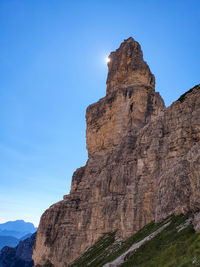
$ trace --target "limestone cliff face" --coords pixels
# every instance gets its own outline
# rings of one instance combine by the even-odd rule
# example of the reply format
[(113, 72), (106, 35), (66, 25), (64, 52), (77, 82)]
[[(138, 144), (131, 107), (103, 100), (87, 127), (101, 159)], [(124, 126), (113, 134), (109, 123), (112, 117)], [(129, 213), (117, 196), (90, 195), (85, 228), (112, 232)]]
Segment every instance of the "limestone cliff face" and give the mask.
[(109, 70), (107, 85), (107, 96), (94, 104), (88, 107), (86, 116), (87, 122), (87, 145), (89, 157), (86, 166), (77, 169), (73, 176), (70, 194), (65, 196), (63, 200), (53, 205), (42, 215), (37, 235), (33, 257), (36, 266), (43, 266), (47, 263), (57, 267), (65, 267), (93, 244), (103, 233), (116, 230), (119, 237), (126, 238), (152, 220), (158, 221), (173, 213), (177, 214), (191, 211), (195, 213), (200, 209), (200, 92), (199, 85), (171, 105), (169, 108), (165, 108), (162, 99), (154, 90), (154, 78), (147, 65), (143, 60), (139, 44), (129, 37), (110, 57)]
[(107, 95), (115, 91), (120, 88), (126, 88), (129, 86), (146, 86), (151, 87), (154, 91), (155, 83), (155, 78), (151, 71), (146, 63), (143, 59), (143, 54), (141, 49), (140, 44), (130, 37), (130, 38), (124, 41), (121, 45), (116, 51), (111, 53), (109, 57), (110, 61), (109, 60), (108, 66), (109, 70), (107, 80), (107, 88), (106, 93)]
[(139, 43), (132, 38), (129, 38), (121, 44), (120, 48), (110, 54), (110, 61), (108, 65), (107, 92), (105, 97), (96, 103), (88, 107), (86, 112), (87, 128), (86, 134), (87, 138), (87, 147), (89, 156), (95, 154), (104, 153), (120, 143), (121, 137), (131, 132), (136, 132), (146, 124), (164, 108), (164, 103), (159, 93), (155, 93), (155, 79), (148, 66), (144, 61), (142, 52)]
[(87, 123), (87, 129), (86, 133), (87, 139), (87, 146), (89, 157), (90, 155), (104, 153), (120, 143), (121, 137), (131, 132), (136, 132), (146, 124), (164, 108), (164, 104), (159, 94), (154, 92), (150, 87), (144, 86), (132, 86), (115, 91), (96, 103), (88, 107), (86, 115)]

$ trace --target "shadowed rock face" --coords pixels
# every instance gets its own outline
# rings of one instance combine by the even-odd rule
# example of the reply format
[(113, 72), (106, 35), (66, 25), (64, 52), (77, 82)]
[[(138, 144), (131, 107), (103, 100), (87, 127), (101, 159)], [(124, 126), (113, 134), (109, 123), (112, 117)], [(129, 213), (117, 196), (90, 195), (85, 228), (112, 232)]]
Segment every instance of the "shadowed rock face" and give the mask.
[(32, 267), (34, 264), (32, 258), (33, 247), (36, 235), (36, 233), (35, 232), (32, 236), (22, 241), (14, 248), (6, 246), (0, 251), (0, 267)]
[[(77, 169), (73, 176), (70, 194), (65, 196), (63, 200), (53, 205), (42, 215), (37, 235), (33, 257), (36, 266), (51, 266), (62, 267), (71, 262), (97, 241), (103, 233), (117, 230), (118, 237), (126, 238), (153, 220), (159, 221), (173, 213), (177, 214), (190, 211), (197, 212), (200, 207), (200, 152), (200, 85), (196, 87), (166, 109), (160, 95), (154, 92), (153, 85), (141, 84), (133, 85), (134, 79), (126, 79), (127, 84), (118, 88), (119, 83), (107, 90), (107, 96), (96, 103), (88, 107), (86, 115), (87, 123), (87, 145), (89, 157), (86, 166)], [(132, 46), (136, 43), (132, 38), (125, 41), (115, 53), (123, 54), (126, 46)], [(135, 53), (128, 53), (127, 61), (131, 55), (132, 67), (134, 64)], [(141, 52), (138, 47), (138, 54), (137, 58), (142, 59)], [(141, 66), (145, 66), (151, 77), (149, 69), (145, 62)], [(139, 70), (144, 68), (134, 66)], [(120, 57), (118, 63), (122, 63)], [(143, 76), (147, 77), (145, 71)], [(116, 69), (121, 69), (120, 65)], [(111, 55), (111, 63), (113, 59)]]

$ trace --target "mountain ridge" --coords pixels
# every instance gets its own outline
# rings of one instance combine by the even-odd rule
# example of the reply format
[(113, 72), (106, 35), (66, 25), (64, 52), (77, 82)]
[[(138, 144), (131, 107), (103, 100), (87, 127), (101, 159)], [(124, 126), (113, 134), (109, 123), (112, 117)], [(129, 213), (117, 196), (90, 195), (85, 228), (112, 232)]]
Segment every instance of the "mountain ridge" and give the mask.
[(33, 247), (36, 235), (36, 233), (34, 233), (28, 238), (24, 240), (19, 242), (19, 244), (15, 247), (11, 247), (5, 246), (0, 252), (0, 267), (31, 267), (35, 264), (34, 263), (32, 259), (32, 255)]
[(63, 200), (53, 205), (45, 211), (41, 218), (36, 239), (33, 255), (35, 266), (47, 266), (65, 267), (71, 263), (99, 240), (106, 233), (116, 231), (115, 239), (125, 240), (151, 222), (159, 223), (172, 215), (192, 213), (194, 218), (193, 222), (195, 230), (200, 229), (200, 185), (199, 181), (200, 165), (200, 85), (195, 86), (192, 90), (182, 96), (170, 106), (166, 108), (160, 95), (155, 90), (155, 79), (144, 59), (140, 46), (132, 37), (123, 42), (119, 49), (111, 53), (108, 65), (108, 77), (106, 97), (88, 107), (86, 113), (87, 128), (86, 133), (86, 140), (88, 152), (88, 160), (85, 166), (77, 169), (73, 174), (70, 194), (65, 196)]
[(25, 232), (27, 231), (31, 232), (35, 232), (37, 229), (34, 225), (34, 224), (30, 222), (26, 222), (23, 220), (16, 220), (14, 221), (8, 221), (4, 223), (0, 223), (0, 230), (4, 230), (13, 231), (18, 230), (16, 231), (21, 231), (21, 230)]
[(17, 220), (13, 221), (10, 221), (3, 223), (0, 224), (0, 250), (5, 246), (14, 247), (22, 240), (26, 239), (26, 238), (31, 236), (37, 229), (33, 224), (29, 222), (25, 222), (24, 220)]
[(20, 240), (12, 236), (0, 236), (0, 252), (2, 248), (6, 246), (13, 247), (17, 246), (17, 244), (18, 244)]

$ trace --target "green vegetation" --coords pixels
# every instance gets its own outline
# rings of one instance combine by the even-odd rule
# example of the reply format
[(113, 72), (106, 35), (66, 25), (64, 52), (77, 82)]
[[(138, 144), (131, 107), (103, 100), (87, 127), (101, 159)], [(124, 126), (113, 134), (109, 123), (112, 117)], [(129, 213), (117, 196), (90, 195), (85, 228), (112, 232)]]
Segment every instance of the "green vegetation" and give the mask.
[(122, 242), (118, 241), (120, 240), (115, 240), (116, 230), (115, 232), (107, 233), (102, 237), (89, 249), (80, 257), (69, 266), (71, 267), (83, 267), (85, 266), (100, 267), (107, 263), (112, 261), (118, 257), (123, 253), (129, 249), (133, 244), (138, 242), (143, 239), (147, 236), (155, 231), (163, 225), (170, 220), (171, 216), (160, 223), (156, 224), (152, 222), (144, 227), (139, 231), (126, 240)]
[(104, 260), (104, 256), (105, 257), (111, 253), (110, 249), (114, 248), (115, 238), (115, 236), (116, 232), (105, 233), (90, 249), (89, 249), (80, 257), (76, 260), (73, 264), (69, 265), (70, 267), (81, 266), (94, 266), (99, 267), (97, 266), (102, 266)]
[(159, 234), (158, 235), (135, 251), (132, 255), (130, 255), (126, 262), (120, 265), (128, 267), (130, 266), (151, 267), (159, 266), (165, 267), (196, 266), (200, 266), (200, 234), (195, 233), (192, 224), (191, 224), (179, 232), (175, 228), (182, 223), (186, 219), (185, 216), (178, 216), (172, 218), (172, 223)]
[(122, 267), (136, 266), (141, 267), (173, 267), (196, 266), (200, 266), (200, 234), (194, 232), (192, 224), (190, 224), (178, 232), (177, 227), (181, 225), (186, 221), (188, 217), (183, 215), (173, 216), (169, 217), (160, 223), (156, 224), (152, 222), (144, 227), (125, 241), (121, 242), (115, 239), (116, 232), (107, 233), (102, 237), (96, 243), (74, 262), (69, 266), (74, 267), (85, 267), (83, 266), (101, 267), (105, 264), (112, 261), (121, 255), (130, 248), (133, 244), (138, 242), (158, 229), (163, 225), (170, 221), (171, 223), (160, 233), (151, 240), (147, 242), (131, 254), (126, 256), (126, 262), (120, 265)]

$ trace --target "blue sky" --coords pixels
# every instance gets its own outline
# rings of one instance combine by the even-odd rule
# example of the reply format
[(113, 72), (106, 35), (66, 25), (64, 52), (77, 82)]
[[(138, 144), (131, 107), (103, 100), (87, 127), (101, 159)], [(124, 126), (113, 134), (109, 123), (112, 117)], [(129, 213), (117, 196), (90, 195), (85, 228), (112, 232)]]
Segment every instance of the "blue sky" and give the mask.
[(29, 0), (0, 0), (0, 153), (0, 223), (9, 220), (22, 219), (33, 222), (37, 226), (42, 212), (52, 204), (62, 199), (62, 195), (69, 193), (72, 175), (76, 168), (84, 165), (87, 159), (85, 136), (86, 125), (85, 120), (85, 111), (87, 106), (105, 95), (107, 68), (104, 59), (112, 51), (118, 48), (122, 41), (131, 36), (141, 43), (144, 56), (156, 78), (156, 91), (160, 92), (167, 106), (177, 99), (181, 94), (200, 82), (200, 0), (129, 0), (96, 0)]

